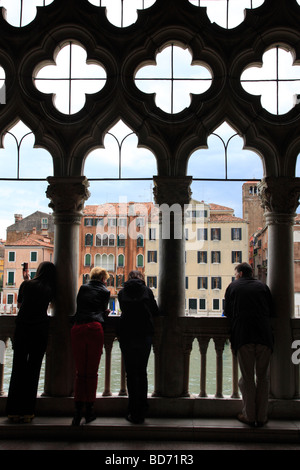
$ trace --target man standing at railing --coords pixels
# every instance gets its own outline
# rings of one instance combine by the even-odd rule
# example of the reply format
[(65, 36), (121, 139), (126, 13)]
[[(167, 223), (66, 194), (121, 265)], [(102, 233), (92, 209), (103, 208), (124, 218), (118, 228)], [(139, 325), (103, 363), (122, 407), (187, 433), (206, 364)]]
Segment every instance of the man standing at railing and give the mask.
[(273, 337), (270, 318), (274, 315), (273, 310), (271, 293), (267, 285), (253, 278), (252, 267), (247, 263), (241, 263), (235, 267), (235, 280), (226, 288), (225, 297), (224, 315), (231, 320), (231, 345), (233, 353), (237, 355), (241, 373), (241, 377), (239, 381), (239, 386), (242, 394), (243, 404), (242, 412), (237, 417), (240, 421), (251, 426), (263, 426), (267, 421), (269, 389), (269, 367), (273, 346)]

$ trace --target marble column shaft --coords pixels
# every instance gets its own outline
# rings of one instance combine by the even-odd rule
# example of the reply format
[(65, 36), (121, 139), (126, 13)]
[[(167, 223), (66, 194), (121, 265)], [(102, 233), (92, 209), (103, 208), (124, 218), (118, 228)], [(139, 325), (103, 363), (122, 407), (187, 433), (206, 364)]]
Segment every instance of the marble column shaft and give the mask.
[(57, 268), (57, 297), (55, 302), (48, 356), (47, 355), (46, 368), (45, 394), (51, 396), (70, 396), (73, 391), (73, 363), (70, 342), (70, 331), (71, 325), (70, 316), (74, 315), (76, 306), (76, 297), (78, 289), (78, 266), (79, 244), (79, 231), (84, 201), (89, 198), (88, 183), (86, 177), (48, 177), (47, 197), (51, 200), (49, 205), (53, 210), (55, 228), (54, 243), (54, 262)]
[(154, 182), (154, 190), (155, 202), (159, 205), (160, 219), (159, 273), (158, 285), (159, 297), (159, 306), (165, 314), (159, 358), (159, 372), (157, 391), (162, 396), (172, 397), (181, 396), (184, 392), (184, 359), (182, 339), (182, 334), (177, 323), (177, 318), (185, 315), (185, 273), (184, 252), (185, 248), (184, 225), (184, 211), (185, 205), (189, 204), (191, 195), (190, 186), (192, 177), (177, 177), (171, 178), (155, 177)]
[(259, 187), (260, 195), (265, 212), (265, 217), (268, 228), (268, 262), (267, 281), (273, 296), (276, 317), (273, 322), (275, 343), (271, 366), (271, 396), (275, 398), (288, 399), (293, 398), (295, 394), (295, 373), (291, 358), (292, 333), (290, 320), (294, 315), (294, 269), (293, 230), (298, 202), (300, 186), (297, 178), (281, 177), (267, 177), (261, 181)]

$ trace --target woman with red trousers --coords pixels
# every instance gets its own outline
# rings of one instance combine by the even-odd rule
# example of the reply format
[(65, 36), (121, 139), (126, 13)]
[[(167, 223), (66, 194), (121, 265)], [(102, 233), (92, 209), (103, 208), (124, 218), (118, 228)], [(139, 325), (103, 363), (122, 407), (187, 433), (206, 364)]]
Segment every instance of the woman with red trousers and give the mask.
[(107, 308), (110, 296), (110, 293), (105, 284), (109, 276), (106, 270), (100, 267), (96, 267), (91, 270), (90, 281), (80, 287), (77, 297), (77, 309), (74, 318), (75, 323), (72, 328), (71, 333), (72, 346), (75, 362), (76, 372), (74, 396), (75, 404), (75, 413), (72, 421), (72, 425), (80, 425), (81, 420), (85, 407), (85, 419), (86, 423), (93, 421), (96, 417), (94, 410), (94, 405), (98, 380), (98, 370), (103, 348), (104, 339), (103, 326), (109, 311)]

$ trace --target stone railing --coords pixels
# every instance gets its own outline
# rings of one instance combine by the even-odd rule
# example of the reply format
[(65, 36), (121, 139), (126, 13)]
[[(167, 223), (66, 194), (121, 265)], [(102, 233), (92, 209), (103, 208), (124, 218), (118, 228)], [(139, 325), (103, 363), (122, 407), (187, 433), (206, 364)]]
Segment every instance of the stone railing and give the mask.
[[(183, 396), (189, 396), (189, 373), (190, 357), (193, 341), (196, 339), (199, 345), (200, 392), (199, 397), (207, 397), (207, 353), (209, 342), (213, 339), (216, 355), (216, 385), (215, 398), (223, 398), (223, 354), (226, 341), (229, 341), (230, 335), (230, 327), (228, 319), (215, 317), (185, 317), (177, 319), (183, 335), (183, 349), (185, 368), (185, 372), (183, 388)], [(232, 389), (231, 398), (239, 398), (238, 387), (238, 366), (236, 356), (232, 354)]]
[[(189, 371), (190, 357), (193, 341), (196, 339), (199, 345), (199, 367), (200, 379), (199, 377), (200, 390), (199, 397), (206, 397), (206, 357), (209, 341), (213, 340), (215, 346), (216, 356), (216, 390), (215, 397), (219, 398), (223, 398), (222, 382), (223, 384), (223, 352), (225, 343), (229, 336), (229, 327), (228, 320), (224, 318), (205, 318), (183, 317), (178, 319), (178, 325), (182, 334), (182, 352), (183, 356), (185, 373), (183, 378), (182, 397), (189, 397)], [(118, 317), (110, 317), (105, 332), (104, 350), (105, 372), (104, 389), (101, 396), (107, 397), (112, 396), (111, 385), (112, 355), (112, 350), (116, 337), (116, 326), (118, 321)], [(5, 363), (5, 350), (9, 339), (13, 337), (15, 321), (15, 315), (0, 315), (0, 343), (1, 347), (0, 351), (2, 359), (0, 357), (0, 394), (3, 395), (3, 378)], [(168, 319), (162, 318), (157, 318), (155, 324), (155, 335), (153, 348), (154, 356), (154, 389), (153, 396), (159, 396), (157, 389), (157, 382), (159, 363), (159, 343), (160, 343), (163, 324)], [(234, 398), (238, 397), (237, 375), (237, 366), (236, 359), (233, 355), (232, 365), (233, 375), (233, 388), (231, 397)], [(122, 360), (121, 365), (119, 396), (127, 396), (125, 370)]]
[[(182, 359), (184, 362), (184, 372), (181, 397), (190, 397), (189, 388), (189, 374), (190, 358), (193, 342), (197, 340), (199, 347), (199, 398), (203, 398), (207, 397), (207, 352), (209, 342), (213, 340), (216, 358), (216, 388), (214, 397), (220, 399), (224, 398), (223, 393), (223, 358), (224, 346), (230, 335), (230, 328), (228, 319), (224, 318), (208, 317), (182, 317), (177, 319), (178, 328), (182, 334)], [(114, 395), (111, 390), (112, 347), (116, 339), (116, 325), (119, 317), (111, 317), (105, 329), (105, 341), (104, 345), (105, 355), (105, 382), (102, 397), (108, 397)], [(5, 348), (8, 344), (8, 340), (13, 337), (15, 321), (15, 315), (0, 315), (0, 395), (3, 395), (3, 374), (5, 366)], [(154, 356), (154, 388), (153, 397), (161, 397), (157, 390), (157, 381), (159, 365), (159, 347), (162, 331), (167, 318), (162, 317), (155, 320), (155, 335), (153, 348)], [(233, 399), (239, 397), (238, 388), (238, 368), (236, 356), (232, 355), (232, 388), (230, 397), (226, 396), (227, 402), (229, 397)], [(124, 367), (122, 362), (120, 377), (120, 388), (117, 395), (121, 397), (127, 395), (125, 373)], [(300, 323), (299, 319), (293, 319), (291, 323), (294, 339), (300, 339)], [(295, 366), (295, 372), (297, 379), (297, 384), (299, 384), (299, 366)], [(298, 385), (297, 394), (295, 398), (299, 398), (299, 387)]]

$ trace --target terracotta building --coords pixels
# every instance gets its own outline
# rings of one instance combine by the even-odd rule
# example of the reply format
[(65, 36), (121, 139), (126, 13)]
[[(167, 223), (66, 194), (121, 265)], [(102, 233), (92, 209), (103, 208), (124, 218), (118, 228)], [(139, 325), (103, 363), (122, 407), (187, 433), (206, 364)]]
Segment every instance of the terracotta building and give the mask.
[(145, 271), (145, 240), (147, 236), (148, 219), (154, 204), (149, 202), (141, 203), (128, 202), (130, 203), (109, 203), (97, 205), (89, 205), (85, 206), (82, 219), (79, 240), (79, 286), (88, 280), (90, 271), (95, 266), (100, 266), (108, 270), (110, 277), (108, 281), (108, 287), (111, 291), (110, 304), (110, 309), (116, 312), (117, 308), (116, 298), (119, 290), (124, 284), (129, 272), (136, 269), (140, 270), (144, 275)]

